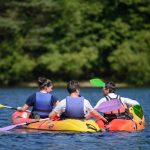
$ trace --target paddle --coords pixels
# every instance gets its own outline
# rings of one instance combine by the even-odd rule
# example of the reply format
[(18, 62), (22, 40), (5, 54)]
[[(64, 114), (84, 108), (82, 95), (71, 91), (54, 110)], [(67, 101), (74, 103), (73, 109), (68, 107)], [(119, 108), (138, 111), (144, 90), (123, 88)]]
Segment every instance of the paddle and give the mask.
[(43, 121), (51, 119), (49, 118), (44, 118), (46, 119), (42, 119), (30, 122), (20, 123), (21, 124), (12, 125), (1, 128), (0, 127), (0, 131), (7, 131), (15, 128), (20, 126), (27, 125), (34, 123)]
[(0, 104), (0, 108), (5, 108), (17, 110), (17, 108), (12, 107)]
[(140, 105), (136, 105), (132, 107), (135, 113), (138, 117), (142, 119), (143, 115), (143, 110), (141, 106)]
[[(13, 107), (0, 104), (0, 108), (5, 108), (17, 110), (17, 108)], [(32, 111), (26, 110), (27, 112), (31, 112)]]
[(119, 109), (121, 105), (121, 102), (119, 100), (115, 99), (114, 99), (112, 100), (111, 100), (101, 103), (99, 107), (95, 109), (97, 110), (97, 111), (105, 113), (106, 112), (108, 112)]
[(95, 79), (91, 79), (90, 82), (92, 85), (99, 87), (105, 87), (105, 83), (100, 79), (96, 78)]

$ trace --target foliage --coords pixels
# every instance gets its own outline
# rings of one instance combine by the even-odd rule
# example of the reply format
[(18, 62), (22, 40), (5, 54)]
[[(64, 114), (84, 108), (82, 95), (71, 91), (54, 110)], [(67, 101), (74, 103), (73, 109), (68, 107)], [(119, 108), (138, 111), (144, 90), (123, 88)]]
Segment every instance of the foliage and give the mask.
[(150, 61), (149, 57), (150, 37), (149, 31), (150, 27), (149, 16), (150, 18), (150, 1), (146, 0), (113, 0), (109, 1), (97, 0), (40, 0), (26, 0), (22, 1), (16, 0), (0, 0), (0, 80), (1, 84), (13, 84), (24, 81), (31, 81), (41, 75), (49, 77), (56, 80), (66, 80), (73, 79), (88, 80), (94, 76), (112, 79), (118, 82), (126, 82), (132, 84), (145, 85), (150, 83), (150, 68), (149, 70)]

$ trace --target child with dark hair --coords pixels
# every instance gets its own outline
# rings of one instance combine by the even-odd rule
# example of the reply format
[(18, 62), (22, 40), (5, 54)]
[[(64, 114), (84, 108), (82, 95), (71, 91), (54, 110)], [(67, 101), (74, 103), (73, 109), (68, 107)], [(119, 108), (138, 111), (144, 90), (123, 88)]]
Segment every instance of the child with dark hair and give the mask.
[(40, 90), (34, 93), (30, 96), (28, 98), (26, 101), (25, 105), (22, 107), (18, 107), (17, 110), (20, 111), (25, 111), (31, 107), (31, 106), (33, 107), (32, 110), (30, 118), (47, 118), (49, 114), (52, 110), (58, 103), (58, 99), (54, 96), (51, 93), (51, 92), (53, 89), (53, 85), (52, 81), (44, 77), (39, 77), (38, 80), (38, 85)]
[(50, 119), (52, 119), (56, 117), (57, 115), (61, 115), (61, 118), (64, 119), (70, 118), (77, 119), (86, 119), (86, 115), (89, 114), (93, 117), (99, 119), (104, 120), (102, 121), (107, 122), (107, 120), (102, 116), (95, 110), (94, 110), (89, 101), (82, 96), (80, 96), (80, 86), (78, 81), (70, 80), (67, 85), (67, 89), (69, 93), (69, 96), (68, 96), (59, 103), (53, 110), (49, 115)]
[(130, 98), (121, 97), (115, 93), (116, 89), (116, 87), (115, 83), (111, 82), (107, 82), (105, 85), (105, 86), (102, 90), (104, 97), (99, 100), (94, 108), (96, 111), (102, 103), (110, 100), (119, 100), (121, 103), (121, 107), (117, 110), (112, 111), (110, 112), (104, 113), (104, 117), (106, 117), (110, 122), (113, 119), (118, 118), (116, 117), (126, 116), (126, 112), (128, 107), (136, 105), (140, 105), (139, 104), (136, 100), (128, 99)]

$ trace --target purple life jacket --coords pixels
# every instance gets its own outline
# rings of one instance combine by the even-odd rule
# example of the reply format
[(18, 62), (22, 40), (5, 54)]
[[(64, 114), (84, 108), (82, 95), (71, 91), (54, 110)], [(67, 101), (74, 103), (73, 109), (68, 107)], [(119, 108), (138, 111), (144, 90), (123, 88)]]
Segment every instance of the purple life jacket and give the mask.
[(34, 106), (33, 107), (33, 113), (35, 113), (39, 115), (41, 116), (39, 117), (48, 117), (49, 113), (51, 112), (53, 107), (51, 105), (51, 96), (53, 96), (49, 93), (46, 93), (36, 92), (36, 102)]
[(79, 119), (83, 119), (84, 117), (84, 97), (80, 96), (82, 97), (75, 97), (67, 96), (66, 99), (66, 108), (64, 114), (65, 118), (70, 118)]

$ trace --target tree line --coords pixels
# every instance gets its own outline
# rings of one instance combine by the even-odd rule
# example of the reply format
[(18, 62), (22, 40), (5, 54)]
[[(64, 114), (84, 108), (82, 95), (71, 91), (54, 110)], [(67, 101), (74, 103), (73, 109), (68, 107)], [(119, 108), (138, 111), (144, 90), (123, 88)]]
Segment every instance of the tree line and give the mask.
[(149, 85), (150, 83), (150, 33), (150, 0), (65, 0), (26, 0), (22, 1), (18, 0), (0, 0), (0, 84), (11, 85), (21, 82), (29, 82), (34, 80), (39, 76), (45, 76), (49, 77), (53, 80), (60, 81), (66, 81), (71, 79), (88, 80), (94, 77), (99, 77), (105, 79), (110, 79), (119, 82), (123, 82), (136, 85)]

